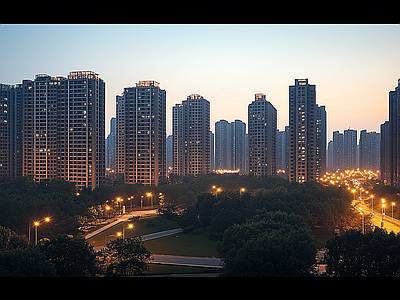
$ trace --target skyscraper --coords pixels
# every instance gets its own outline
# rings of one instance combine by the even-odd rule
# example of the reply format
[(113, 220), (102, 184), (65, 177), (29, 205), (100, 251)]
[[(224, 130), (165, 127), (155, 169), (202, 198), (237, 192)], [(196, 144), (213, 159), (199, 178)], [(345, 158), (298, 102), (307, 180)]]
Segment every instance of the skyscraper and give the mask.
[(116, 97), (117, 113), (117, 171), (123, 173), (125, 183), (140, 183), (146, 185), (157, 185), (164, 182), (166, 177), (166, 91), (160, 88), (160, 84), (155, 81), (139, 81), (135, 87), (125, 87), (122, 95)]
[(231, 127), (229, 122), (225, 120), (220, 120), (215, 123), (215, 169), (231, 169), (232, 142), (231, 131)]
[(9, 176), (30, 176), (37, 181), (59, 178), (75, 182), (78, 189), (84, 187), (95, 188), (103, 183), (105, 170), (104, 159), (105, 154), (104, 135), (104, 121), (105, 83), (97, 74), (91, 71), (70, 72), (69, 77), (55, 77), (45, 74), (37, 74), (34, 80), (23, 80), (22, 84), (12, 87), (13, 91), (8, 99), (7, 107), (10, 112), (10, 132), (9, 136), (11, 163), (12, 170)]
[(246, 155), (245, 150), (245, 146), (246, 124), (240, 120), (236, 120), (230, 123), (225, 120), (220, 120), (215, 123), (215, 147), (216, 165), (216, 169), (220, 169), (235, 170), (239, 169), (241, 174), (245, 174)]
[(400, 77), (398, 80), (398, 85), (394, 91), (389, 91), (389, 156), (389, 175), (390, 177), (388, 181), (395, 187), (400, 187), (400, 146), (399, 148), (400, 130)]
[(381, 179), (384, 183), (385, 184), (391, 185), (390, 167), (389, 140), (389, 121), (385, 121), (384, 123), (380, 125), (380, 169)]
[(257, 176), (272, 175), (276, 175), (276, 142), (277, 120), (277, 109), (266, 99), (266, 95), (262, 93), (255, 94), (255, 99), (248, 107), (248, 131), (249, 163), (249, 173)]
[(15, 177), (22, 176), (22, 136), (23, 132), (22, 127), (22, 98), (21, 94), (22, 92), (21, 85), (15, 85), (0, 84), (0, 176)]
[[(59, 178), (70, 181), (74, 181), (78, 189), (85, 187), (93, 189), (98, 186), (104, 183), (105, 175), (105, 83), (96, 72), (89, 71), (70, 72), (68, 79), (60, 79), (59, 84), (60, 87), (57, 105), (57, 143)], [(51, 88), (51, 80), (48, 84), (48, 89)], [(52, 125), (52, 119), (48, 115), (49, 121)], [(51, 151), (50, 145), (46, 148)], [(47, 130), (51, 134), (50, 129)], [(58, 83), (53, 82), (53, 85)], [(51, 105), (51, 102), (46, 105)], [(50, 110), (54, 108), (49, 107)]]
[(320, 106), (316, 105), (316, 140), (317, 138), (316, 145), (316, 155), (317, 159), (316, 164), (317, 165), (316, 178), (321, 178), (325, 174), (327, 165), (327, 125), (326, 127), (327, 120), (325, 106)]
[(106, 139), (105, 144), (106, 149), (105, 158), (106, 164), (105, 162), (106, 169), (108, 168), (115, 171), (116, 169), (116, 118), (114, 117), (110, 119), (110, 132)]
[(198, 94), (191, 94), (180, 104), (176, 104), (173, 108), (172, 117), (173, 115), (173, 173), (179, 175), (195, 175), (210, 173), (210, 102)]
[(308, 84), (308, 79), (295, 79), (295, 85), (289, 87), (289, 119), (290, 133), (289, 166), (289, 180), (298, 182), (315, 181), (317, 177), (317, 126), (316, 121), (317, 117), (316, 112), (316, 86)]
[(344, 171), (343, 149), (343, 142), (344, 144), (343, 137), (344, 139), (343, 134), (338, 131), (334, 131), (333, 134), (333, 143), (332, 148), (333, 146), (332, 155), (332, 160), (333, 166), (332, 164), (333, 169), (332, 171), (334, 172), (339, 169), (343, 171)]
[(357, 161), (357, 130), (347, 129), (349, 130), (344, 130), (343, 139), (343, 166), (344, 170), (348, 170), (357, 169), (358, 166)]
[(375, 172), (380, 169), (380, 133), (372, 132), (368, 132), (365, 130), (360, 131), (359, 148), (359, 166), (360, 170), (371, 170)]

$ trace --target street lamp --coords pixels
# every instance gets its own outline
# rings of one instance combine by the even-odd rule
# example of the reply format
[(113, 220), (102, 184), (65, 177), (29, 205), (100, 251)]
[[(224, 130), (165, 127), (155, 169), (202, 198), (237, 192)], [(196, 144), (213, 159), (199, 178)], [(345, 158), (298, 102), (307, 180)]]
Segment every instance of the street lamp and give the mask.
[(128, 226), (124, 227), (123, 226), (123, 231), (122, 234), (124, 240), (125, 238), (125, 229), (131, 229), (135, 226), (132, 224), (128, 224)]
[(352, 193), (354, 194), (354, 198), (353, 201), (355, 201), (355, 196), (356, 190), (354, 189), (352, 189), (351, 192)]
[(151, 197), (151, 208), (153, 208), (153, 197), (152, 193), (148, 192), (150, 193), (147, 193), (147, 197)]
[[(35, 221), (33, 224), (35, 227), (35, 245), (37, 245), (38, 237), (38, 229), (37, 229), (40, 224), (40, 222), (39, 221)], [(51, 218), (48, 217), (44, 218), (45, 223), (46, 222), (48, 222), (51, 220), (49, 219)], [(30, 239), (30, 229), (29, 231), (29, 241)]]
[(392, 210), (392, 220), (393, 218), (393, 207), (397, 204), (395, 202), (391, 202)]
[(105, 208), (107, 211), (108, 218), (109, 220), (109, 216), (110, 206), (107, 205)]
[(245, 192), (245, 188), (241, 188), (240, 191), (240, 195), (241, 195)]

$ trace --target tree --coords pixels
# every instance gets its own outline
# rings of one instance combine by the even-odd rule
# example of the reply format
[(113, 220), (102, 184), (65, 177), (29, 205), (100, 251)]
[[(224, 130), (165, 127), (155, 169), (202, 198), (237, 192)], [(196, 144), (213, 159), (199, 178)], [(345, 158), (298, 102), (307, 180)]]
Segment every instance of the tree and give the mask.
[(20, 248), (9, 250), (0, 250), (0, 277), (51, 277), (55, 276), (56, 272), (55, 268), (51, 264), (50, 262), (46, 260), (46, 256), (36, 247), (28, 247), (24, 248)]
[(342, 235), (338, 235), (327, 241), (326, 245), (327, 251), (325, 255), (327, 266), (326, 272), (328, 276), (343, 277), (373, 277), (377, 276), (382, 277), (395, 276), (400, 268), (400, 234), (388, 233), (378, 227), (374, 230), (363, 234), (358, 230), (348, 230)]
[(236, 224), (225, 230), (222, 241), (217, 243), (217, 250), (221, 256), (224, 262), (224, 266), (222, 275), (227, 276), (305, 276), (310, 274), (312, 267), (315, 262), (316, 249), (311, 237), (306, 228), (302, 217), (294, 214), (289, 214), (282, 212), (268, 212), (265, 210), (259, 210), (256, 215), (240, 225)]
[(8, 250), (23, 247), (27, 247), (28, 243), (27, 239), (19, 235), (13, 231), (7, 228), (0, 226), (0, 250)]
[(55, 238), (51, 239), (42, 240), (39, 246), (40, 250), (46, 255), (47, 260), (53, 265), (56, 270), (56, 275), (59, 277), (88, 277), (96, 275), (99, 271), (97, 264), (96, 255), (93, 251), (93, 246), (89, 245), (88, 241), (83, 238), (75, 238), (70, 235), (62, 234), (64, 235), (59, 235)]
[(100, 254), (102, 260), (107, 270), (106, 274), (110, 276), (125, 276), (140, 275), (148, 269), (147, 261), (151, 258), (151, 254), (143, 244), (141, 237), (134, 237), (136, 238), (126, 239), (118, 238), (106, 244), (105, 249)]

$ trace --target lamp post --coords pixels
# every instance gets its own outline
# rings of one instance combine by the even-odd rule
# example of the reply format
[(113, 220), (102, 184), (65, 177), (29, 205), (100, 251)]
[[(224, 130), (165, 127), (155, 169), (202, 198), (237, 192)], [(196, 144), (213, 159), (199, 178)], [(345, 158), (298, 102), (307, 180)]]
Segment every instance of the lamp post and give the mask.
[(395, 202), (391, 202), (392, 210), (392, 220), (393, 218), (393, 207), (397, 204)]
[[(35, 245), (37, 245), (38, 236), (38, 232), (37, 228), (40, 224), (40, 222), (39, 221), (35, 221), (34, 223), (33, 221), (33, 226), (35, 226)], [(42, 221), (49, 222), (50, 222), (50, 217), (47, 217), (42, 220)], [(30, 233), (31, 229), (30, 231), (31, 226), (29, 222), (29, 243), (30, 241)]]
[(106, 205), (108, 206), (105, 207), (107, 211), (107, 219), (109, 219), (110, 206)]
[(128, 229), (126, 228), (131, 229), (134, 227), (133, 224), (128, 224), (128, 226), (124, 227), (123, 226), (123, 231), (122, 234), (124, 240), (125, 238), (125, 229)]
[(147, 197), (151, 197), (151, 208), (153, 208), (153, 197), (152, 193), (148, 192), (150, 193), (147, 193)]
[(355, 195), (356, 191), (357, 190), (353, 189), (352, 188), (351, 193), (353, 193), (354, 196), (353, 201), (355, 201)]
[(382, 218), (381, 225), (382, 229), (384, 227), (384, 223), (385, 209), (386, 205), (385, 203), (385, 199), (381, 199), (382, 201)]
[(245, 192), (245, 188), (242, 188), (241, 187), (240, 192), (241, 197), (244, 192)]

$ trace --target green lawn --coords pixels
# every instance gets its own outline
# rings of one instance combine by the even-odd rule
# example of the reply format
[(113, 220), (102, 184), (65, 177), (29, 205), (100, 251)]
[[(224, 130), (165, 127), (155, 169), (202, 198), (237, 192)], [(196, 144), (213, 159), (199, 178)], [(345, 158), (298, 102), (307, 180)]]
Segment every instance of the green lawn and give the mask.
[(216, 257), (218, 256), (215, 245), (217, 241), (214, 241), (207, 238), (207, 233), (195, 235), (191, 233), (180, 233), (164, 237), (146, 241), (144, 243), (145, 246), (152, 254), (158, 254), (184, 256), (207, 257)]

